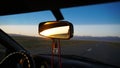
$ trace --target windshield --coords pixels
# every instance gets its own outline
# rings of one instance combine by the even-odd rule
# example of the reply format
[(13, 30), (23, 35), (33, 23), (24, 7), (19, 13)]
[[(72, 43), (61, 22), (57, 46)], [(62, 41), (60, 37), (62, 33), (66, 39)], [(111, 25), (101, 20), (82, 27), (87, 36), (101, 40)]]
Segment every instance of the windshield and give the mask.
[[(120, 66), (120, 24), (120, 2), (115, 2), (113, 3), (102, 4), (96, 5), (91, 5), (79, 7), (67, 8), (61, 9), (61, 11), (65, 19), (66, 20), (71, 22), (74, 26), (74, 37), (69, 40), (61, 40), (62, 54), (65, 55), (72, 55), (81, 56), (89, 58), (91, 58), (110, 64)], [(4, 30), (7, 33), (12, 37), (20, 44), (27, 49), (33, 54), (51, 54), (51, 50), (52, 40), (43, 38), (39, 36), (38, 31), (38, 24), (41, 22), (45, 21), (49, 21), (56, 20), (50, 11), (39, 11), (41, 12), (36, 12), (19, 14), (3, 16), (0, 16), (0, 29)]]

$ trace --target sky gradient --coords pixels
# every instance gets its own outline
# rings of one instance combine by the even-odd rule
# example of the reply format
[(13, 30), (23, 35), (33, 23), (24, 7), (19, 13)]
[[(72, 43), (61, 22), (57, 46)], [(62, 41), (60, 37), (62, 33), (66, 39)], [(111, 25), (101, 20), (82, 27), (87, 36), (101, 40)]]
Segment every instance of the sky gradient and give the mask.
[[(72, 23), (73, 23), (75, 30), (75, 35), (84, 36), (118, 36), (120, 37), (120, 6), (120, 2), (113, 2), (115, 3), (111, 3), (95, 5), (79, 7), (69, 8), (65, 9), (61, 9), (61, 11), (65, 19), (66, 20), (71, 22)], [(55, 19), (51, 12), (49, 11), (43, 11), (41, 12), (37, 12), (29, 13), (19, 14), (4, 16), (0, 16), (0, 28), (4, 30), (8, 33), (28, 35), (32, 35), (30, 36), (36, 35), (37, 37), (38, 25), (39, 23), (44, 21), (55, 20)]]

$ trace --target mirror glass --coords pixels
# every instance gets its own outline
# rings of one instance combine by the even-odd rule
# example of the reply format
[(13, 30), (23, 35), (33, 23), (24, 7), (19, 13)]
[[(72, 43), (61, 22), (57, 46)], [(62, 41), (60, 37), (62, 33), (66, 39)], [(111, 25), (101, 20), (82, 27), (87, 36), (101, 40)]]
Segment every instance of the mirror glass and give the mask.
[(49, 38), (56, 39), (70, 39), (73, 35), (73, 26), (70, 22), (66, 21), (46, 21), (48, 22), (43, 22), (39, 24), (39, 35)]

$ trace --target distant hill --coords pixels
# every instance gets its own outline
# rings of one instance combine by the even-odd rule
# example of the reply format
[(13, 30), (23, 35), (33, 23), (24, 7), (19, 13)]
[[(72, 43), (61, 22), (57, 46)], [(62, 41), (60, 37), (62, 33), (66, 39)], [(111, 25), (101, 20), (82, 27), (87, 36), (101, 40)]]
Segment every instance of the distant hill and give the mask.
[(9, 34), (11, 37), (16, 38), (33, 38), (35, 39), (46, 40), (42, 38), (43, 37), (33, 36), (24, 35), (16, 34)]
[(14, 34), (8, 34), (11, 36), (26, 36), (26, 35)]
[[(88, 40), (93, 41), (99, 41), (112, 42), (120, 42), (120, 37), (98, 37), (86, 36), (75, 36), (70, 40), (86, 40), (90, 41)], [(16, 34), (10, 34), (10, 36), (15, 36), (28, 37), (32, 37), (34, 36), (29, 36)], [(35, 35), (34, 37), (36, 37)]]
[(86, 40), (99, 41), (112, 42), (120, 42), (120, 37), (97, 37), (85, 36), (75, 36), (71, 39), (74, 40)]
[(9, 34), (10, 36), (21, 37), (38, 37), (36, 36), (31, 36), (18, 34)]

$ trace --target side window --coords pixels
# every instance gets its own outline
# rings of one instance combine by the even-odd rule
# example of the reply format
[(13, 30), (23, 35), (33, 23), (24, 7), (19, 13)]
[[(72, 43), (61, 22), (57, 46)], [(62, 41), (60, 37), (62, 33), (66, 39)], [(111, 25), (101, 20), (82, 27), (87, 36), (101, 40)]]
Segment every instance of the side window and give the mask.
[(0, 61), (5, 57), (6, 53), (6, 49), (1, 43), (0, 45)]

